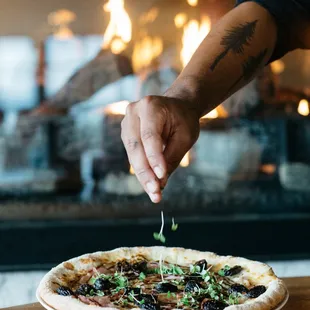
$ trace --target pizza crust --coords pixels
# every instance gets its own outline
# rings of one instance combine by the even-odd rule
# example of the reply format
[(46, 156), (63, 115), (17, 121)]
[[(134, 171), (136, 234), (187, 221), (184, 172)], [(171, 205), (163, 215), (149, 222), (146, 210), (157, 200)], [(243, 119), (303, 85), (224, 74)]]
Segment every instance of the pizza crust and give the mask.
[(120, 248), (110, 251), (87, 254), (81, 256), (60, 264), (45, 275), (41, 281), (37, 290), (37, 295), (48, 305), (53, 309), (58, 310), (97, 310), (101, 308), (108, 310), (118, 309), (85, 304), (77, 299), (69, 296), (65, 297), (59, 295), (55, 292), (59, 284), (67, 286), (69, 281), (74, 281), (84, 273), (94, 267), (98, 267), (103, 264), (112, 263), (124, 259), (131, 259), (132, 257), (141, 256), (148, 260), (158, 261), (161, 255), (166, 262), (182, 266), (186, 266), (202, 259), (206, 259), (209, 264), (213, 265), (216, 271), (227, 265), (233, 266), (238, 265), (243, 267), (242, 276), (237, 280), (244, 283), (247, 281), (253, 285), (265, 285), (267, 288), (266, 292), (257, 298), (249, 300), (245, 304), (228, 306), (225, 310), (270, 310), (274, 309), (283, 302), (288, 295), (284, 282), (276, 277), (271, 267), (266, 264), (242, 258), (229, 256), (220, 256), (211, 252), (203, 252), (181, 248), (151, 247), (135, 247), (133, 248)]

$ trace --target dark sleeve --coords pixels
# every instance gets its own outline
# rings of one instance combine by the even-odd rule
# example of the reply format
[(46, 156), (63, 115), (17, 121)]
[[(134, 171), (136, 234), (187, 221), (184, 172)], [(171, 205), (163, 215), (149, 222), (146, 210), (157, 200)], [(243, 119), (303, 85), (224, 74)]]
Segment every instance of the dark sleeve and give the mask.
[(237, 5), (242, 3), (251, 1), (257, 3), (267, 9), (274, 18), (276, 22), (278, 28), (278, 32), (277, 43), (273, 54), (269, 62), (280, 58), (290, 51), (296, 48), (296, 42), (294, 42), (294, 26), (296, 26), (296, 23), (302, 19), (310, 19), (310, 0), (237, 0)]

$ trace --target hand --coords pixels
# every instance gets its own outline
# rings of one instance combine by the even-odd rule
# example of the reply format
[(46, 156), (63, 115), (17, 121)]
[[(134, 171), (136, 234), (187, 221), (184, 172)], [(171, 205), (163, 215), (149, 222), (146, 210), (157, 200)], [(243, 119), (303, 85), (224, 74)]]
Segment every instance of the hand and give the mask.
[(154, 203), (159, 203), (162, 197), (161, 190), (165, 187), (168, 178), (177, 167), (184, 156), (196, 141), (199, 135), (199, 116), (190, 103), (179, 99), (175, 99), (167, 97), (152, 96), (148, 96), (137, 102), (129, 104), (127, 108), (126, 115), (122, 123), (122, 139), (128, 155), (131, 164), (139, 181)]

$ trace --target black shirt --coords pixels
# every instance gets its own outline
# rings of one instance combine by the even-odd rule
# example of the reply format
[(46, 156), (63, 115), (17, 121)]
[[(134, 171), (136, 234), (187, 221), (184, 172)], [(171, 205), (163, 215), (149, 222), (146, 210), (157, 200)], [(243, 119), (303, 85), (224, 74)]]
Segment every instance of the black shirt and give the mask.
[(290, 51), (294, 49), (295, 47), (288, 35), (289, 34), (293, 33), (294, 25), (302, 19), (306, 19), (310, 20), (310, 0), (237, 0), (237, 4), (250, 1), (255, 2), (259, 4), (268, 10), (274, 17), (278, 27), (278, 37), (277, 44), (274, 51), (273, 55), (270, 61), (280, 58)]

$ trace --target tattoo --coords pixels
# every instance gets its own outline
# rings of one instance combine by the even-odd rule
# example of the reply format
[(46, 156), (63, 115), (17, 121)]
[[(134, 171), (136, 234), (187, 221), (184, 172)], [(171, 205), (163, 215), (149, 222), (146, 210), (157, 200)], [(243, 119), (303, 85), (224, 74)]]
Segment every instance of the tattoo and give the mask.
[(247, 82), (251, 80), (257, 70), (262, 66), (263, 62), (264, 59), (268, 51), (268, 49), (267, 48), (262, 51), (256, 56), (251, 56), (243, 63), (242, 68), (243, 66), (243, 71), (242, 75), (238, 79), (230, 88), (227, 93), (230, 93), (238, 84), (241, 80), (245, 80)]
[(235, 27), (230, 30), (228, 30), (228, 34), (223, 37), (221, 41), (221, 45), (225, 47), (225, 50), (219, 55), (215, 59), (210, 68), (211, 71), (214, 71), (217, 66), (226, 55), (227, 55), (231, 49), (233, 53), (238, 54), (242, 54), (244, 51), (244, 47), (249, 44), (255, 32), (256, 27), (258, 20), (253, 21), (245, 23)]

